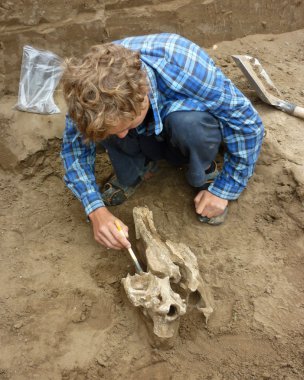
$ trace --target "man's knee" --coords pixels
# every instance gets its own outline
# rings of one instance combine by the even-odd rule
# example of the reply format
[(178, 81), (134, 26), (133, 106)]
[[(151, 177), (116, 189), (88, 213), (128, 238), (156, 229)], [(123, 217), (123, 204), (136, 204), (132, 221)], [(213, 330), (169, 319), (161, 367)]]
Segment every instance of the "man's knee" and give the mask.
[(203, 148), (204, 145), (212, 143), (218, 147), (222, 139), (218, 120), (208, 112), (194, 111), (181, 111), (177, 112), (174, 112), (168, 115), (165, 121), (165, 132), (173, 146), (182, 147), (193, 147), (197, 145)]

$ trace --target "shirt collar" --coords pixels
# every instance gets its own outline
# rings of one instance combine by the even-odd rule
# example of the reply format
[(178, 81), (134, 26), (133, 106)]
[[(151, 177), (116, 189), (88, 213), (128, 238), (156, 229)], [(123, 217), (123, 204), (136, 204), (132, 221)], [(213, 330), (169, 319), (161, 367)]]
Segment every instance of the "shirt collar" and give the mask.
[(158, 93), (156, 78), (152, 68), (149, 67), (146, 63), (142, 61), (142, 66), (145, 71), (146, 71), (150, 86), (149, 85), (150, 90), (148, 95), (151, 107), (152, 107), (155, 124), (155, 128), (153, 132), (157, 135), (161, 133), (163, 126), (161, 118), (159, 112), (158, 105), (159, 91)]

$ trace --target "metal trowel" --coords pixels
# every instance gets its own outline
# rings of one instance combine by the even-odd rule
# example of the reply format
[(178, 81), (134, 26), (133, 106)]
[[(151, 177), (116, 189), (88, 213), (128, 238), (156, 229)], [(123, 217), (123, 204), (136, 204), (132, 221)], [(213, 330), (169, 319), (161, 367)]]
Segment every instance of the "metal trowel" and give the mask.
[(256, 91), (257, 95), (261, 98), (261, 100), (291, 115), (304, 119), (304, 108), (279, 98), (281, 95), (279, 91), (275, 86), (266, 72), (260, 63), (257, 59), (247, 55), (232, 55), (232, 57), (236, 63), (248, 80), (252, 88)]

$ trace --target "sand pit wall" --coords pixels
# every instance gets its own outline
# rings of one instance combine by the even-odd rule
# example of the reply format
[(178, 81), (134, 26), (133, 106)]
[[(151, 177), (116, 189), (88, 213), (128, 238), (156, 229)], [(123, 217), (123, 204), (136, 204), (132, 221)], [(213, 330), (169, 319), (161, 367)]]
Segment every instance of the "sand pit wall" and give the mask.
[(109, 41), (127, 36), (161, 32), (175, 32), (183, 35), (206, 47), (223, 40), (230, 40), (252, 34), (261, 33), (280, 33), (296, 30), (304, 27), (304, 0), (258, 0), (254, 1), (240, 0), (173, 0), (169, 1), (157, 0), (108, 0), (104, 1), (72, 0), (60, 2), (55, 0), (25, 0), (21, 2), (14, 2), (10, 0), (3, 0), (0, 7), (0, 95), (17, 94), (22, 52), (22, 47), (27, 44), (37, 47), (54, 51), (62, 57), (85, 52), (90, 45)]

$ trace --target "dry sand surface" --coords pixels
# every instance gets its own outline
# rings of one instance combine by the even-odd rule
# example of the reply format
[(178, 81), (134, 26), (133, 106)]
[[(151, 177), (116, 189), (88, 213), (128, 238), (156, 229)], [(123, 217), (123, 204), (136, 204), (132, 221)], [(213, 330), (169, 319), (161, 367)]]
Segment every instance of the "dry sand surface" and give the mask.
[[(65, 380), (120, 379), (202, 379), (206, 380), (279, 379), (304, 379), (304, 347), (303, 343), (304, 291), (304, 207), (304, 121), (287, 115), (261, 102), (248, 87), (246, 80), (230, 58), (230, 54), (251, 54), (260, 60), (285, 98), (304, 106), (304, 30), (279, 35), (257, 35), (218, 44), (217, 49), (207, 50), (221, 68), (253, 102), (265, 123), (267, 133), (254, 176), (239, 200), (231, 203), (226, 223), (219, 227), (204, 226), (197, 221), (193, 206), (194, 193), (186, 184), (183, 171), (163, 165), (160, 173), (142, 186), (130, 200), (111, 211), (129, 225), (131, 242), (135, 243), (132, 208), (146, 205), (153, 211), (155, 224), (162, 237), (188, 245), (197, 257), (203, 278), (210, 288), (217, 308), (206, 326), (203, 316), (194, 310), (181, 319), (179, 334), (172, 347), (163, 347), (151, 334), (140, 312), (130, 305), (122, 289), (121, 278), (134, 269), (126, 252), (107, 251), (95, 242), (80, 204), (65, 187), (62, 181), (63, 172), (59, 154), (64, 115), (44, 116), (12, 111), (13, 98), (2, 98), (0, 109), (1, 136), (0, 205), (0, 379), (61, 379)], [(99, 183), (103, 183), (112, 171), (105, 154), (98, 154), (97, 177)]]

